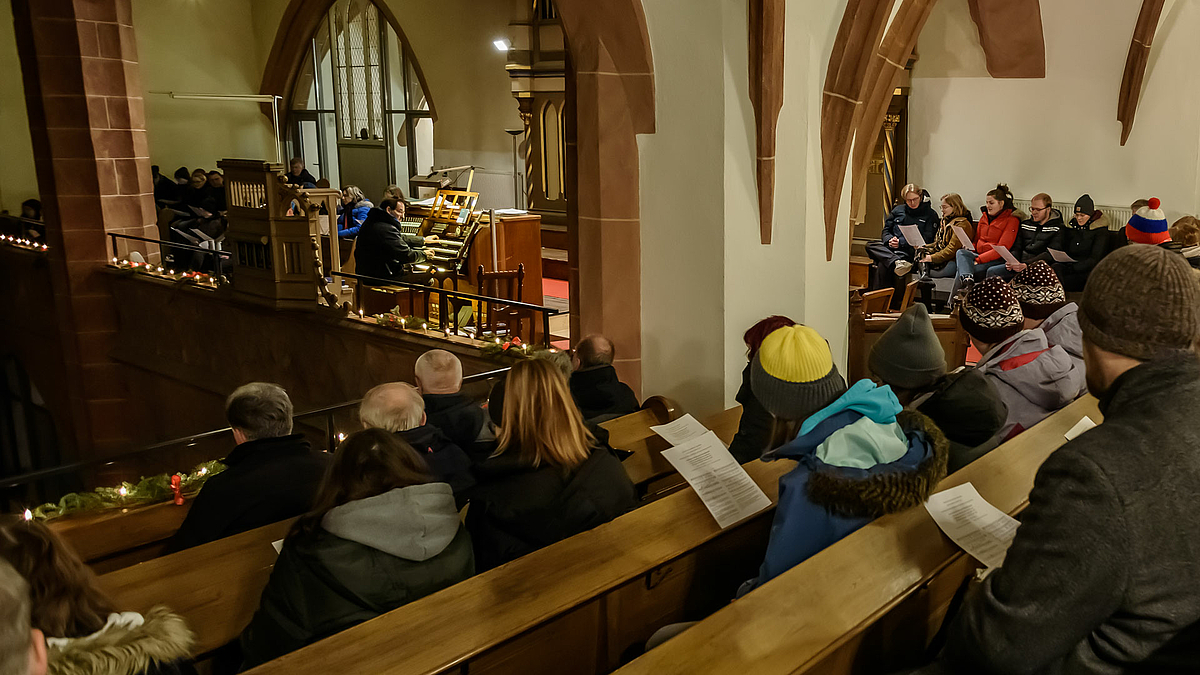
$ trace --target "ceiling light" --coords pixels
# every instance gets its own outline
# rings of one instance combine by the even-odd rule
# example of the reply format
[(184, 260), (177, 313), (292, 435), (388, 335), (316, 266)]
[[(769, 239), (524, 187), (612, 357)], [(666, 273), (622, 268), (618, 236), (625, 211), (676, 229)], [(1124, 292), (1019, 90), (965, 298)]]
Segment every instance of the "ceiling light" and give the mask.
[(498, 39), (493, 41), (493, 44), (498, 51), (509, 51), (511, 43), (508, 39)]

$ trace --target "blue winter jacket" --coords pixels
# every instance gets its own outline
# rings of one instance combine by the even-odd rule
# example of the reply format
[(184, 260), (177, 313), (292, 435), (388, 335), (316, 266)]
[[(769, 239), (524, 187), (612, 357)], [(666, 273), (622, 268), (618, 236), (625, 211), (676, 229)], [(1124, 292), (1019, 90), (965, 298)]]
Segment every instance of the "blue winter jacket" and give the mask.
[(340, 207), (338, 218), (338, 237), (356, 238), (362, 225), (370, 211), (374, 206), (369, 200), (364, 199), (357, 202), (350, 208)]
[[(780, 478), (778, 502), (765, 559), (757, 579), (743, 587), (742, 593), (767, 582), (870, 522), (874, 518), (922, 504), (946, 473), (948, 442), (936, 425), (922, 413), (903, 409), (888, 386), (877, 387), (866, 379), (855, 384), (837, 401), (807, 419), (795, 440), (764, 456), (764, 460), (783, 458), (796, 460), (798, 466)], [(880, 462), (881, 457), (895, 458)]]

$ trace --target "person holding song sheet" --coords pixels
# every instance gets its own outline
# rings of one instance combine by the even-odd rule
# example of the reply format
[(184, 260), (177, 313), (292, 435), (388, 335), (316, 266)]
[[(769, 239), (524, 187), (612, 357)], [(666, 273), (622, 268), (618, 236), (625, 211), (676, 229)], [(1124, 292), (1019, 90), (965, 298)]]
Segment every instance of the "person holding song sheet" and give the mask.
[(1067, 292), (1079, 292), (1083, 290), (1089, 273), (1103, 258), (1109, 246), (1110, 230), (1108, 217), (1096, 208), (1092, 199), (1088, 194), (1084, 194), (1075, 203), (1073, 217), (1059, 232), (1048, 248), (1053, 270)]
[(955, 297), (965, 278), (972, 277), (979, 281), (993, 268), (1005, 269), (1006, 261), (995, 247), (1011, 248), (1016, 239), (1021, 220), (1015, 214), (1016, 210), (1011, 190), (1004, 184), (998, 184), (995, 189), (986, 194), (986, 212), (980, 219), (976, 231), (975, 250), (960, 249), (956, 254), (956, 260), (958, 277), (950, 297)]
[(1015, 274), (1025, 270), (1028, 264), (1035, 260), (1050, 260), (1049, 246), (1057, 237), (1063, 227), (1062, 213), (1054, 207), (1051, 197), (1045, 193), (1039, 193), (1032, 198), (1030, 208), (1031, 214), (1029, 218), (1021, 222), (1016, 238), (1011, 248), (1012, 255), (1019, 262), (1013, 263), (1007, 260), (1004, 268), (993, 268), (988, 271), (988, 275), (998, 275), (1010, 280)]
[(942, 216), (941, 225), (931, 244), (926, 249), (925, 256), (918, 261), (929, 264), (927, 276), (931, 278), (953, 278), (957, 272), (956, 254), (959, 249), (963, 248), (963, 241), (954, 228), (960, 228), (968, 240), (974, 239), (975, 226), (970, 217), (970, 213), (957, 193), (950, 193), (942, 196), (940, 207)]
[(1195, 496), (1200, 490), (1200, 432), (1195, 412), (1200, 405), (1200, 362), (1193, 347), (1200, 338), (1200, 287), (1189, 265), (1179, 255), (1155, 246), (1126, 246), (1108, 256), (1093, 269), (1079, 309), (1089, 391), (1098, 398), (1104, 422), (1060, 447), (1040, 466), (1014, 539), (1002, 564), (967, 594), (957, 615), (949, 620), (946, 646), (936, 672), (976, 673), (1065, 673), (1099, 675), (1126, 673), (1200, 673), (1200, 554), (1200, 518), (1196, 517)]
[[(911, 271), (915, 261), (916, 247), (934, 240), (940, 220), (932, 208), (927, 195), (918, 185), (910, 184), (904, 187), (902, 194), (905, 201), (893, 209), (885, 221), (880, 240), (868, 243), (865, 251), (876, 264), (876, 288), (892, 287), (900, 290), (903, 278)], [(912, 242), (902, 230), (901, 226), (914, 226), (923, 242)], [(904, 293), (898, 291), (893, 299), (898, 302)]]

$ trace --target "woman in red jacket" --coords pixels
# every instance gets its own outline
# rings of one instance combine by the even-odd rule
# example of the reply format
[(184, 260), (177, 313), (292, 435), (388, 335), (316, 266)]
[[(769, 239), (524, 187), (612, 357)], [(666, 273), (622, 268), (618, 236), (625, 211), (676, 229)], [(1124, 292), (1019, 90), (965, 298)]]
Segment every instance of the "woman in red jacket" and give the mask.
[(958, 250), (956, 256), (957, 272), (958, 276), (951, 297), (955, 297), (965, 278), (972, 277), (978, 280), (983, 278), (992, 267), (1004, 267), (1005, 261), (993, 247), (1000, 246), (1010, 249), (1015, 241), (1020, 225), (1020, 219), (1014, 214), (1015, 208), (1011, 191), (1006, 184), (998, 184), (996, 189), (988, 192), (986, 198), (986, 213), (981, 217), (976, 229), (975, 252), (964, 249)]

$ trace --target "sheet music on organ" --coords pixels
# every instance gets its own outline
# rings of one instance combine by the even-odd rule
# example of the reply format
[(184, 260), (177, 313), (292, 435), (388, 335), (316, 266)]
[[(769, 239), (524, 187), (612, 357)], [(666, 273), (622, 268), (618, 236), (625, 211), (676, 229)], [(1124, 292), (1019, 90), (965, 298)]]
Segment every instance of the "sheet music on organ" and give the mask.
[(710, 431), (689, 413), (669, 423), (649, 428), (673, 446), (677, 446), (701, 436)]
[(918, 248), (926, 246), (926, 243), (917, 226), (913, 225), (900, 225), (899, 228), (904, 235), (909, 245)]
[(713, 431), (706, 431), (703, 435), (666, 450), (661, 453), (679, 472), (682, 477), (691, 485), (719, 525), (723, 529), (770, 506), (771, 501), (733, 457)]
[(931, 495), (925, 504), (927, 510), (944, 533), (962, 549), (990, 568), (1000, 567), (1019, 527), (1019, 521), (1007, 515), (985, 500), (970, 482)]

